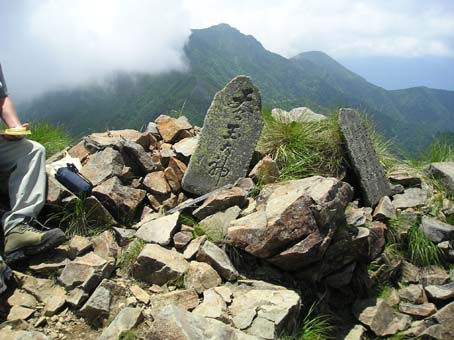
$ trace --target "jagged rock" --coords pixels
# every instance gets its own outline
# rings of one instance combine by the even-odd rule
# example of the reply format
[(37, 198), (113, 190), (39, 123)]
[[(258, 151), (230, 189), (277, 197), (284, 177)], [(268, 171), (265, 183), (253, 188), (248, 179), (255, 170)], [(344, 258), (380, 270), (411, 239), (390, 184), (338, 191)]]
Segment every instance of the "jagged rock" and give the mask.
[(238, 272), (234, 267), (226, 253), (220, 248), (211, 242), (206, 240), (198, 252), (196, 256), (197, 261), (201, 262), (205, 262), (212, 266), (225, 280), (230, 281), (235, 280), (238, 276)]
[(210, 240), (214, 240), (219, 241), (223, 240), (227, 232), (227, 230), (231, 222), (235, 220), (239, 216), (241, 209), (237, 206), (233, 206), (224, 211), (220, 211), (203, 219), (200, 223), (201, 228), (203, 229)]
[(69, 242), (69, 251), (73, 259), (77, 257), (85, 254), (89, 251), (92, 250), (93, 246), (92, 242), (87, 238), (82, 236), (76, 235), (74, 236), (73, 236)]
[(173, 236), (173, 239), (174, 245), (176, 249), (182, 249), (184, 248), (192, 241), (193, 237), (191, 232), (182, 231), (177, 233)]
[(7, 301), (8, 305), (13, 306), (20, 306), (33, 309), (37, 306), (38, 302), (34, 296), (26, 293), (19, 290), (15, 290), (13, 294), (9, 297)]
[(402, 302), (399, 305), (399, 310), (404, 313), (407, 314), (418, 317), (426, 317), (436, 313), (437, 310), (435, 305), (432, 303), (414, 304)]
[(438, 243), (445, 241), (454, 240), (454, 226), (440, 221), (436, 219), (424, 216), (422, 219), (422, 222), (420, 226), (420, 230), (424, 233), (425, 236), (433, 242)]
[(84, 208), (87, 213), (87, 217), (92, 224), (96, 224), (106, 226), (113, 226), (118, 224), (117, 222), (110, 213), (96, 197), (91, 196), (84, 199)]
[(257, 207), (257, 201), (254, 199), (249, 197), (248, 199), (248, 203), (247, 208), (243, 209), (240, 214), (241, 217), (244, 217), (251, 214), (255, 212)]
[(156, 171), (158, 172), (153, 172), (146, 175), (143, 182), (144, 187), (151, 193), (153, 194), (160, 195), (166, 195), (170, 193), (171, 189), (166, 179), (165, 174), (163, 171)]
[(68, 153), (71, 157), (76, 158), (77, 158), (83, 163), (86, 159), (91, 153), (91, 152), (85, 145), (85, 140), (82, 140), (77, 144), (68, 149)]
[(438, 323), (429, 327), (422, 333), (420, 335), (421, 338), (427, 337), (432, 339), (443, 340), (450, 340), (454, 338), (454, 302), (451, 302), (438, 311), (432, 318), (434, 320)]
[(31, 317), (35, 312), (35, 310), (30, 308), (19, 306), (13, 306), (10, 310), (7, 317), (7, 321), (24, 320), (25, 320)]
[(169, 167), (164, 170), (165, 179), (167, 180), (167, 181), (173, 193), (178, 192), (181, 188), (181, 182), (180, 184), (181, 179), (179, 179), (172, 167)]
[(7, 340), (51, 340), (51, 338), (40, 332), (36, 331), (21, 330), (17, 330), (13, 328), (13, 325), (5, 325), (4, 327), (0, 328), (0, 339)]
[(226, 322), (228, 319), (227, 310), (227, 306), (223, 298), (213, 289), (208, 289), (203, 292), (203, 302), (194, 309), (193, 314), (203, 316), (209, 318), (217, 319)]
[(88, 292), (92, 292), (102, 279), (109, 277), (113, 270), (113, 263), (97, 255), (93, 251), (83, 256), (77, 258), (66, 266), (57, 280), (67, 289), (70, 290), (74, 288), (79, 287)]
[(116, 227), (113, 228), (113, 229), (115, 233), (117, 242), (121, 247), (125, 246), (133, 239), (136, 232), (136, 230), (132, 229)]
[(434, 177), (441, 180), (441, 181), (446, 188), (448, 192), (454, 192), (454, 162), (439, 162), (437, 163), (432, 163), (427, 170), (428, 173)]
[(93, 189), (93, 195), (95, 195), (109, 211), (114, 216), (123, 220), (132, 219), (135, 215), (137, 209), (146, 196), (146, 192), (140, 189), (136, 189), (122, 185), (118, 177), (112, 177)]
[(396, 209), (393, 205), (389, 197), (387, 196), (383, 196), (380, 200), (375, 209), (373, 213), (373, 218), (376, 220), (385, 220), (394, 219), (397, 217), (396, 214)]
[(218, 286), (220, 287), (215, 287), (214, 289), (223, 299), (227, 304), (230, 304), (232, 300), (233, 294), (232, 290), (229, 287), (225, 286)]
[(148, 304), (150, 300), (150, 297), (148, 293), (140, 287), (137, 285), (135, 284), (131, 286), (130, 289), (133, 294), (137, 299), (139, 301), (145, 304)]
[[(280, 334), (292, 334), (297, 329), (301, 303), (301, 299), (294, 291), (288, 290), (282, 287), (259, 281), (244, 281), (236, 285), (231, 287), (233, 294), (233, 301), (229, 308), (233, 323), (236, 327), (249, 334), (258, 336), (267, 339), (274, 339)], [(262, 321), (267, 320), (267, 322)]]
[(438, 300), (448, 300), (454, 298), (454, 282), (452, 282), (447, 284), (441, 285), (430, 285), (425, 287), (425, 290), (429, 296), (433, 299)]
[(125, 165), (122, 157), (120, 153), (109, 147), (96, 153), (90, 157), (86, 164), (81, 168), (81, 174), (91, 181), (95, 187), (100, 184), (104, 181), (114, 176), (120, 176)]
[(63, 309), (65, 302), (65, 290), (61, 287), (57, 285), (51, 280), (41, 279), (26, 275), (16, 273), (15, 275), (18, 280), (21, 288), (35, 297), (41, 302), (45, 305), (44, 310), (44, 314), (47, 316), (51, 316)]
[(321, 259), (329, 243), (328, 232), (332, 233), (337, 226), (345, 223), (344, 210), (353, 193), (351, 186), (332, 178), (324, 178), (320, 176), (316, 176), (308, 178), (265, 186), (262, 190), (261, 199), (266, 202), (263, 209), (232, 222), (227, 234), (227, 243), (242, 249), (253, 255), (264, 258), (273, 257), (272, 262), (286, 270), (297, 270)]
[(349, 205), (346, 210), (345, 213), (346, 220), (347, 224), (355, 227), (359, 227), (363, 226), (372, 221), (372, 209), (369, 207), (358, 208), (351, 205)]
[(219, 275), (209, 264), (201, 262), (192, 261), (189, 266), (188, 270), (185, 275), (184, 280), (185, 287), (189, 289), (192, 288), (196, 290), (200, 294), (206, 290), (221, 285), (222, 281)]
[(100, 234), (96, 236), (92, 239), (94, 251), (94, 253), (101, 257), (105, 259), (116, 258), (119, 254), (121, 250), (116, 242), (114, 237), (112, 233), (108, 231), (105, 231)]
[(140, 227), (136, 233), (136, 237), (141, 239), (148, 243), (157, 243), (161, 245), (168, 245), (171, 241), (177, 227), (178, 219), (180, 214), (181, 213), (177, 212), (170, 215), (163, 216), (145, 223)]
[[(255, 183), (254, 182), (251, 178), (247, 177), (248, 178), (241, 178), (236, 181), (234, 185), (236, 187), (237, 187), (241, 188), (247, 192), (249, 192), (255, 187)], [(248, 200), (249, 202), (249, 197)]]
[(390, 306), (394, 306), (399, 304), (400, 302), (400, 298), (398, 290), (395, 288), (390, 288), (390, 291), (388, 295), (387, 293), (387, 296), (383, 298), (387, 304), (388, 303)]
[(110, 310), (110, 305), (112, 296), (110, 291), (104, 287), (98, 286), (90, 297), (80, 310), (80, 314), (86, 318), (90, 323), (93, 323), (104, 317), (108, 317)]
[(414, 208), (419, 207), (426, 205), (427, 201), (427, 191), (423, 189), (417, 188), (410, 188), (405, 190), (403, 194), (398, 194), (393, 196), (393, 200), (392, 202), (395, 208), (398, 209)]
[(145, 152), (144, 148), (140, 145), (135, 143), (126, 141), (122, 143), (122, 151), (125, 155), (130, 161), (133, 165), (134, 171), (142, 176), (150, 172), (157, 170), (161, 167), (161, 163), (155, 163), (153, 159), (149, 154)]
[(190, 242), (183, 254), (185, 259), (190, 260), (194, 258), (207, 239), (207, 238), (206, 234), (202, 236), (198, 237)]
[(422, 285), (421, 285), (412, 284), (407, 287), (403, 288), (399, 290), (399, 297), (404, 300), (415, 304), (421, 304), (428, 301), (427, 300), (424, 291), (424, 289)]
[(409, 262), (405, 261), (403, 261), (402, 266), (402, 282), (405, 283), (418, 283), (420, 280), (420, 271), (418, 267)]
[(247, 205), (247, 201), (246, 197), (247, 193), (242, 189), (237, 187), (233, 187), (233, 188), (221, 190), (214, 193), (210, 195), (198, 209), (194, 210), (193, 215), (200, 220), (203, 219), (220, 211), (224, 211), (229, 208), (233, 206), (237, 206), (241, 208), (245, 207)]
[(284, 123), (288, 124), (292, 122), (315, 122), (325, 120), (326, 116), (314, 112), (310, 109), (306, 107), (299, 107), (293, 109), (289, 112), (279, 108), (274, 108), (271, 113), (273, 118), (278, 121)]
[(344, 340), (362, 340), (363, 338), (364, 333), (367, 331), (365, 327), (361, 325), (358, 324), (353, 327), (344, 338)]
[(164, 210), (165, 211), (175, 208), (178, 204), (178, 198), (174, 193), (170, 193), (170, 197), (162, 202), (162, 207)]
[(261, 100), (259, 91), (247, 76), (237, 76), (232, 80), (220, 91), (216, 94), (210, 107), (205, 117), (204, 125), (197, 148), (191, 159), (183, 180), (182, 185), (185, 190), (192, 193), (201, 195), (212, 191), (217, 188), (233, 183), (239, 178), (246, 177), (247, 171), (253, 155), (254, 150), (264, 124), (263, 118), (260, 112), (261, 108)]
[(443, 268), (436, 266), (429, 266), (431, 267), (426, 267), (421, 269), (420, 278), (420, 282), (424, 285), (422, 286), (438, 285), (442, 285), (446, 283), (450, 280), (450, 276), (448, 274)]
[(404, 169), (400, 168), (402, 169), (397, 169), (388, 174), (388, 178), (392, 184), (399, 184), (405, 187), (420, 187), (421, 185), (421, 178), (415, 175), (411, 174), (409, 170), (408, 169)]
[(181, 140), (173, 145), (173, 149), (177, 155), (178, 156), (179, 156), (183, 159), (189, 159), (194, 153), (196, 149), (198, 144), (199, 138), (198, 136), (195, 137), (185, 138)]
[(259, 340), (260, 338), (246, 334), (217, 320), (196, 315), (176, 306), (169, 305), (160, 312), (156, 317), (152, 328), (147, 338), (150, 340), (170, 339), (175, 340), (222, 340), (226, 339), (233, 340)]
[(182, 255), (176, 252), (168, 250), (156, 244), (147, 244), (139, 255), (133, 267), (133, 277), (148, 283), (161, 285), (179, 278), (187, 271), (189, 264)]
[(157, 313), (167, 306), (169, 305), (173, 305), (177, 306), (186, 310), (192, 310), (199, 305), (199, 298), (197, 292), (193, 289), (187, 289), (185, 290), (179, 290), (168, 293), (163, 294), (153, 295), (150, 300), (153, 311), (153, 315)]
[(97, 340), (118, 340), (121, 334), (125, 332), (130, 330), (136, 326), (141, 322), (143, 317), (141, 308), (124, 307), (118, 314), (108, 327), (104, 329), (101, 335)]
[(269, 156), (266, 156), (256, 164), (249, 174), (249, 176), (257, 180), (264, 185), (269, 184), (276, 182), (279, 177), (279, 168), (276, 162)]
[(353, 313), (362, 323), (366, 325), (378, 336), (383, 336), (396, 334), (397, 332), (405, 330), (410, 326), (411, 320), (409, 316), (396, 312), (385, 302), (381, 299), (367, 299), (365, 300), (358, 300), (353, 307)]
[(349, 158), (354, 171), (360, 183), (363, 199), (366, 205), (374, 207), (383, 196), (389, 196), (391, 193), (389, 182), (385, 176), (383, 168), (380, 163), (373, 145), (367, 131), (367, 128), (358, 113), (352, 109), (340, 109), (339, 114), (339, 127), (344, 138)]
[(146, 133), (149, 133), (155, 136), (160, 138), (160, 136), (159, 132), (157, 128), (157, 124), (154, 122), (149, 122), (146, 129), (145, 130)]
[(175, 118), (164, 115), (160, 115), (155, 121), (157, 125), (157, 128), (164, 141), (167, 143), (173, 143), (179, 140), (181, 134), (184, 130), (188, 130), (192, 128), (191, 124), (188, 121), (186, 117), (182, 116), (177, 119)]

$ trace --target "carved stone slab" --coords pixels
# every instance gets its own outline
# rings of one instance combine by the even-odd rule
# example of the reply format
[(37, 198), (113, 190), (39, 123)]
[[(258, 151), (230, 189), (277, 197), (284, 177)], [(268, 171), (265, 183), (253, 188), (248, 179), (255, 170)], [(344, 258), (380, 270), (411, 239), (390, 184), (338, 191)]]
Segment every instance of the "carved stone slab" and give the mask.
[(354, 109), (340, 109), (339, 116), (339, 125), (345, 141), (350, 163), (360, 184), (362, 192), (362, 196), (365, 204), (369, 206), (375, 206), (383, 196), (389, 196), (391, 193), (389, 182), (385, 176), (384, 170), (380, 163), (374, 147), (364, 123), (359, 114)]
[(259, 91), (252, 83), (249, 77), (243, 76), (237, 76), (232, 80), (220, 91), (216, 94), (206, 115), (203, 128), (198, 145), (191, 159), (182, 183), (184, 190), (196, 194), (201, 195), (223, 186), (234, 183), (238, 178), (245, 177), (257, 142), (264, 124), (261, 112), (261, 99)]

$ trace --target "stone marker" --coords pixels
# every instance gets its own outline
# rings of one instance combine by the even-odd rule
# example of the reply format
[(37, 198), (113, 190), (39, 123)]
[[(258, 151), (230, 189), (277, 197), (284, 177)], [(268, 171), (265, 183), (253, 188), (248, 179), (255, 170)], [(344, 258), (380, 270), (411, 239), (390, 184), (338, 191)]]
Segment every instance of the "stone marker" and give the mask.
[(389, 196), (391, 192), (389, 183), (385, 176), (383, 168), (380, 163), (366, 127), (358, 113), (352, 109), (340, 109), (339, 116), (339, 125), (345, 141), (351, 165), (360, 183), (364, 203), (370, 206), (375, 206), (383, 196)]
[(264, 123), (261, 113), (261, 98), (258, 90), (247, 76), (237, 76), (227, 84), (225, 88), (216, 94), (205, 118), (204, 125), (197, 148), (190, 161), (187, 171), (184, 176), (182, 185), (184, 190), (196, 194), (201, 195), (228, 184), (233, 184), (238, 178), (245, 177), (257, 142)]

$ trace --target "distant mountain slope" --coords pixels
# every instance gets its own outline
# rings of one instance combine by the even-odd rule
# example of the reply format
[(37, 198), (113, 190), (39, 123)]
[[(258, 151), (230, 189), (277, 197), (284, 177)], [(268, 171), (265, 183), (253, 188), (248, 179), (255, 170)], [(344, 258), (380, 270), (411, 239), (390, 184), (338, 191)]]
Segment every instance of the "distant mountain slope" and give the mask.
[(190, 69), (186, 72), (172, 72), (156, 76), (136, 74), (119, 74), (111, 78), (106, 87), (94, 86), (50, 93), (35, 100), (23, 109), (30, 113), (30, 118), (47, 120), (64, 124), (74, 135), (81, 135), (93, 130), (132, 127), (139, 128), (162, 113), (177, 110), (188, 116), (193, 123), (200, 125), (214, 94), (236, 75), (245, 74), (250, 76), (261, 91), (264, 105), (270, 108), (277, 107), (288, 109), (298, 106), (308, 106), (317, 111), (328, 112), (340, 106), (356, 107), (369, 113), (388, 137), (394, 137), (398, 145), (413, 153), (428, 144), (438, 131), (454, 130), (454, 92), (423, 88), (389, 91), (374, 85), (344, 67), (322, 52), (307, 52), (290, 59), (268, 51), (253, 37), (243, 34), (225, 23), (205, 29), (194, 30), (185, 49)]

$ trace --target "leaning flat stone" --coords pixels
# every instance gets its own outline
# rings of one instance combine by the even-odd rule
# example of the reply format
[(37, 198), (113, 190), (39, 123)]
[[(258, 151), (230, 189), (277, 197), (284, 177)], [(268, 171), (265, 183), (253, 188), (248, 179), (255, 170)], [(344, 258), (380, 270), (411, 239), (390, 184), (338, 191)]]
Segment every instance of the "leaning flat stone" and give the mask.
[(429, 174), (438, 179), (443, 183), (448, 192), (454, 192), (454, 162), (439, 162), (437, 163), (432, 163), (427, 170)]
[(52, 176), (48, 174), (47, 179), (47, 190), (46, 203), (52, 205), (60, 204), (63, 198), (70, 196), (71, 196), (71, 192), (69, 191)]
[(138, 256), (133, 268), (133, 274), (134, 278), (152, 284), (162, 285), (170, 281), (176, 280), (183, 275), (187, 271), (189, 264), (182, 255), (176, 252), (168, 250), (156, 244), (147, 244)]
[(87, 163), (83, 166), (81, 170), (81, 174), (91, 181), (94, 186), (96, 186), (100, 184), (107, 179), (111, 177), (121, 175), (124, 166), (124, 162), (121, 154), (117, 151), (111, 148), (107, 148), (91, 156)]
[(197, 292), (193, 289), (188, 289), (184, 290), (177, 290), (169, 293), (153, 295), (150, 300), (152, 307), (154, 315), (164, 308), (169, 305), (173, 305), (177, 306), (186, 310), (192, 310), (199, 305), (199, 298)]
[(454, 282), (452, 282), (447, 284), (441, 285), (430, 285), (425, 287), (425, 290), (429, 296), (433, 299), (438, 300), (448, 300), (454, 298)]
[(273, 118), (278, 121), (284, 123), (288, 124), (294, 122), (315, 122), (325, 120), (326, 116), (316, 113), (310, 109), (306, 107), (299, 107), (293, 109), (289, 112), (279, 108), (274, 108), (271, 113)]
[(389, 182), (385, 176), (383, 167), (380, 163), (372, 142), (367, 132), (367, 128), (358, 113), (352, 109), (340, 109), (339, 114), (339, 126), (345, 140), (349, 158), (354, 171), (360, 183), (363, 199), (366, 204), (372, 207), (376, 205), (383, 196), (389, 196), (391, 193)]
[(232, 184), (239, 178), (246, 177), (250, 162), (264, 123), (261, 112), (261, 100), (259, 91), (247, 76), (237, 76), (227, 84), (225, 88), (216, 94), (210, 107), (205, 117), (204, 125), (197, 148), (190, 161), (187, 171), (184, 176), (182, 185), (185, 190), (192, 193), (201, 195), (228, 184)]
[(31, 317), (35, 312), (35, 310), (30, 308), (19, 306), (13, 306), (9, 311), (7, 318), (7, 321), (24, 320), (25, 320)]
[(353, 313), (362, 323), (366, 325), (378, 336), (383, 336), (396, 334), (398, 332), (407, 329), (411, 323), (411, 318), (407, 315), (396, 312), (385, 302), (381, 299), (369, 299), (365, 300), (356, 301), (353, 307)]
[(402, 302), (399, 305), (399, 310), (404, 313), (410, 315), (418, 317), (425, 317), (429, 316), (437, 312), (436, 306), (432, 303), (414, 304)]
[(395, 208), (398, 209), (414, 208), (419, 207), (426, 205), (427, 201), (427, 191), (423, 189), (417, 188), (410, 188), (405, 190), (403, 194), (398, 194), (393, 196), (393, 200), (392, 202)]
[(454, 226), (440, 221), (436, 219), (424, 216), (422, 219), (422, 222), (420, 226), (420, 230), (424, 233), (425, 236), (433, 242), (438, 243), (446, 241), (454, 240)]
[(184, 159), (187, 159), (193, 155), (196, 149), (198, 144), (199, 138), (197, 135), (196, 137), (192, 137), (183, 139), (173, 145), (173, 148), (176, 154)]
[(114, 217), (125, 219), (131, 219), (135, 216), (136, 210), (140, 204), (144, 199), (146, 195), (146, 190), (136, 189), (131, 187), (122, 185), (121, 181), (116, 177), (112, 177), (104, 182), (100, 185), (94, 188), (93, 195), (96, 196)]
[(206, 235), (203, 235), (191, 241), (185, 250), (183, 254), (186, 260), (190, 260), (194, 258), (207, 239)]
[(405, 187), (420, 187), (421, 185), (421, 178), (417, 176), (412, 174), (409, 170), (405, 169), (397, 169), (392, 171), (392, 172), (388, 174), (388, 178), (392, 184), (399, 184)]
[(69, 243), (69, 251), (71, 255), (71, 259), (85, 254), (92, 249), (93, 245), (91, 241), (87, 238), (82, 236), (76, 235), (71, 238), (71, 239)]
[(126, 154), (128, 158), (133, 165), (134, 172), (143, 176), (150, 172), (157, 170), (161, 167), (160, 163), (156, 163), (153, 159), (149, 154), (145, 152), (144, 148), (140, 145), (136, 143), (126, 141), (122, 143), (122, 150), (123, 154)]
[(176, 249), (183, 249), (192, 241), (193, 237), (192, 232), (190, 231), (183, 231), (175, 234), (173, 238), (174, 245)]
[(137, 285), (135, 284), (131, 286), (130, 289), (133, 294), (137, 299), (139, 301), (145, 304), (148, 304), (150, 300), (150, 297), (148, 293), (140, 287)]
[(376, 220), (385, 220), (394, 219), (397, 217), (396, 214), (396, 209), (388, 196), (383, 196), (380, 200), (375, 209), (373, 213), (373, 218)]
[(163, 216), (145, 223), (140, 227), (136, 233), (136, 237), (141, 239), (148, 243), (157, 243), (161, 245), (168, 245), (171, 241), (177, 227), (178, 219), (180, 214), (181, 213), (177, 212), (170, 215)]
[(178, 177), (173, 168), (169, 167), (164, 170), (164, 172), (165, 178), (173, 193), (177, 193), (181, 188), (181, 178)]
[(105, 259), (116, 258), (119, 254), (121, 250), (116, 241), (111, 231), (105, 231), (92, 239), (94, 251), (94, 253), (101, 257)]
[(142, 137), (142, 133), (136, 130), (128, 129), (122, 130), (114, 130), (106, 132), (100, 133), (93, 133), (88, 136), (87, 141), (103, 149), (107, 147), (118, 146), (125, 140), (138, 143)]
[(118, 340), (121, 334), (130, 330), (139, 324), (143, 320), (142, 311), (140, 308), (135, 308), (127, 307), (122, 309), (108, 327), (104, 329), (101, 335), (97, 340)]
[(359, 325), (355, 325), (348, 333), (345, 337), (344, 340), (361, 340), (363, 339), (363, 335), (367, 330), (364, 326), (357, 324)]
[(199, 220), (203, 219), (220, 211), (224, 211), (229, 208), (235, 206), (242, 208), (247, 205), (247, 200), (246, 198), (247, 194), (245, 190), (241, 188), (237, 187), (233, 187), (233, 188), (221, 190), (214, 193), (209, 196), (200, 207), (193, 211), (193, 215)]
[(225, 280), (232, 281), (236, 279), (239, 275), (226, 253), (220, 248), (213, 243), (209, 241), (205, 241), (203, 245), (200, 249), (196, 256), (197, 261), (201, 262), (205, 262), (212, 266)]
[(8, 305), (13, 306), (20, 306), (34, 309), (37, 306), (38, 302), (34, 296), (26, 293), (19, 290), (15, 290), (13, 294), (9, 297), (7, 301)]
[(279, 177), (279, 168), (276, 161), (274, 161), (270, 156), (266, 156), (256, 164), (249, 174), (250, 177), (255, 179), (264, 185), (276, 182)]
[(193, 261), (189, 264), (189, 268), (184, 277), (185, 287), (189, 289), (192, 288), (196, 290), (200, 294), (206, 290), (221, 285), (222, 281), (219, 275), (209, 264), (201, 262)]
[(30, 261), (29, 269), (34, 273), (41, 274), (49, 274), (55, 272), (64, 267), (68, 263), (71, 261), (68, 258), (68, 253), (62, 249), (56, 249), (52, 250), (52, 253), (39, 254), (34, 256)]
[(424, 268), (421, 269), (420, 278), (419, 280), (423, 286), (438, 285), (442, 285), (450, 281), (450, 277), (448, 273), (447, 273), (445, 269), (439, 266), (432, 266)]
[(196, 315), (176, 306), (168, 305), (160, 313), (155, 316), (155, 320), (150, 332), (148, 335), (149, 339), (161, 339), (184, 340), (222, 340), (226, 339), (233, 340), (260, 340), (260, 338), (255, 336), (249, 335), (243, 332), (225, 324), (217, 320)]
[(194, 309), (193, 314), (215, 319), (221, 320), (228, 320), (227, 311), (227, 306), (223, 298), (213, 289), (208, 289), (203, 292), (203, 302)]
[(184, 130), (188, 130), (192, 128), (191, 124), (188, 121), (186, 117), (182, 116), (177, 119), (169, 116), (164, 115), (160, 115), (156, 120), (157, 128), (164, 141), (168, 143), (176, 142), (179, 138)]

